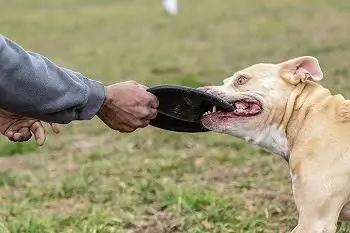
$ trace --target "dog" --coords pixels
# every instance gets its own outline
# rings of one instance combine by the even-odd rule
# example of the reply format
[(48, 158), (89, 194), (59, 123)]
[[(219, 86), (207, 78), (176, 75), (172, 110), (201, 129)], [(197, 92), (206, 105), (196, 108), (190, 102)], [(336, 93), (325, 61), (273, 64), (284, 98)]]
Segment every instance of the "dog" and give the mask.
[(317, 58), (310, 56), (301, 56), (279, 63), (261, 63), (250, 66), (235, 73), (231, 77), (225, 78), (221, 86), (206, 86), (198, 88), (223, 99), (235, 106), (235, 111), (220, 111), (214, 107), (212, 111), (205, 113), (200, 120), (203, 126), (212, 131), (237, 137), (259, 146), (272, 153), (279, 155), (288, 162), (292, 184), (293, 196), (298, 212), (298, 223), (291, 233), (334, 233), (341, 222), (350, 220), (350, 100), (345, 99), (341, 94), (334, 95), (326, 88), (319, 84), (324, 75)]

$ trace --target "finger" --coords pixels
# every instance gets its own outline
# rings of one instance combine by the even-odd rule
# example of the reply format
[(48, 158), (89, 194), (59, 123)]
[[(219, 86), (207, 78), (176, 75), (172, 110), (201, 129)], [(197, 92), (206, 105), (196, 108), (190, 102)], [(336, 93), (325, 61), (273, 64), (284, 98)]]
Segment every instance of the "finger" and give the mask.
[(12, 138), (14, 142), (22, 142), (23, 141), (22, 138), (22, 133), (18, 132), (15, 132)]
[(6, 136), (10, 138), (12, 138), (15, 132), (11, 130), (7, 131), (3, 134)]
[(148, 94), (150, 94), (149, 97), (148, 103), (150, 107), (155, 108), (157, 109), (159, 106), (159, 101), (156, 96), (150, 93)]
[(134, 119), (131, 123), (127, 125), (127, 126), (136, 130), (138, 128), (143, 128), (147, 126), (150, 122), (150, 120), (148, 119)]
[(45, 135), (45, 129), (40, 121), (36, 121), (35, 123), (31, 125), (30, 129), (33, 134), (34, 134), (36, 142), (38, 146), (42, 146), (44, 143), (46, 138)]
[(155, 109), (150, 109), (150, 111), (149, 115), (147, 119), (150, 120), (155, 119), (158, 113), (159, 112)]
[(150, 122), (150, 120), (144, 120), (140, 126), (138, 127), (140, 128), (144, 128), (148, 126)]
[(32, 135), (29, 129), (29, 128), (25, 127), (27, 128), (22, 128), (16, 133), (15, 133), (13, 138), (17, 141), (21, 142), (26, 141), (28, 141), (31, 137)]
[(129, 128), (127, 129), (117, 130), (121, 133), (131, 133), (135, 131), (136, 129)]
[(19, 132), (15, 132), (12, 138), (13, 138), (13, 141), (18, 142), (20, 141), (21, 135)]
[(12, 141), (19, 142), (27, 141), (31, 138), (31, 134), (28, 128), (21, 128), (20, 130), (14, 133), (12, 137), (11, 136)]
[(156, 109), (152, 108), (144, 108), (140, 113), (139, 119), (142, 120), (149, 120), (153, 119), (157, 116), (158, 112)]
[(50, 123), (51, 127), (53, 132), (57, 134), (60, 133), (60, 125), (56, 123)]
[(134, 132), (137, 128), (138, 127), (133, 127), (125, 125), (124, 125), (120, 127), (116, 130), (122, 133), (129, 133)]
[(23, 120), (16, 122), (10, 126), (8, 130), (11, 131), (15, 132), (18, 131), (23, 128), (29, 128), (33, 123), (37, 121), (38, 120), (32, 119), (27, 119)]

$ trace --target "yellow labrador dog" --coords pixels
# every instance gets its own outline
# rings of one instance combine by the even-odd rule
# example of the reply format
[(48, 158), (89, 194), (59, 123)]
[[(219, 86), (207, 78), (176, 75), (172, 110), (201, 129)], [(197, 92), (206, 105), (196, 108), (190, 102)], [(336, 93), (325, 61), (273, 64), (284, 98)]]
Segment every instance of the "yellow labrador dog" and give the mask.
[(205, 127), (215, 132), (229, 134), (246, 140), (282, 157), (288, 161), (293, 185), (293, 195), (299, 214), (298, 225), (294, 228), (293, 233), (334, 233), (337, 229), (337, 222), (350, 220), (350, 100), (346, 100), (342, 95), (332, 95), (330, 91), (316, 82), (323, 78), (323, 73), (316, 58), (309, 56), (302, 56), (277, 64), (256, 64), (237, 72), (232, 76), (224, 80), (222, 86), (211, 86), (199, 88), (224, 99), (235, 105), (236, 109), (231, 112), (216, 111), (214, 107), (212, 112), (206, 113), (201, 120)]

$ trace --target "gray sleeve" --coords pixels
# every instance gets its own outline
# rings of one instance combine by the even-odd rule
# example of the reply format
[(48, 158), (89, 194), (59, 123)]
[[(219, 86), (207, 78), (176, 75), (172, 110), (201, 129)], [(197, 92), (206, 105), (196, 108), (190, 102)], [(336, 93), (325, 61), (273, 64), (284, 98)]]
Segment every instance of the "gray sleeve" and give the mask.
[(0, 108), (16, 113), (40, 119), (46, 121), (64, 124), (76, 120), (85, 120), (92, 119), (96, 114), (100, 108), (105, 98), (105, 90), (103, 84), (97, 81), (88, 79), (81, 74), (72, 70), (60, 67), (52, 62), (47, 58), (37, 53), (26, 51), (20, 46), (6, 37), (0, 35)]

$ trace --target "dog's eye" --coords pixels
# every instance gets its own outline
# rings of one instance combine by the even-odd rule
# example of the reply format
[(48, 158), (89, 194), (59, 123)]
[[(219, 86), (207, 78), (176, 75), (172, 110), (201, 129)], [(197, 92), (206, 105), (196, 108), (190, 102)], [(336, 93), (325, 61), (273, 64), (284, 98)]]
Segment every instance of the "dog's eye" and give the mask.
[(246, 81), (250, 80), (246, 77), (244, 76), (240, 76), (236, 79), (235, 84), (238, 85), (242, 85), (246, 83), (248, 82)]

